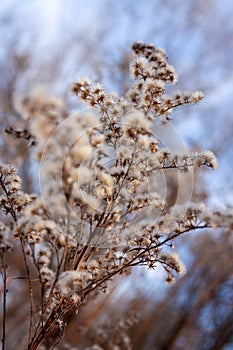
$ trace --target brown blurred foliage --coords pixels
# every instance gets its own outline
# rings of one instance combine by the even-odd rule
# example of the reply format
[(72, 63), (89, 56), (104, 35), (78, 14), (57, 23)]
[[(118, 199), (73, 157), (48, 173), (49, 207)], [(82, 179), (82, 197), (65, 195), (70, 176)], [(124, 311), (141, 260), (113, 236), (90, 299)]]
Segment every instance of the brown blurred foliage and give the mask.
[[(156, 43), (156, 37), (167, 49), (182, 78), (179, 86), (191, 88), (190, 84), (205, 89), (207, 104), (197, 112), (204, 115), (202, 121), (201, 142), (208, 147), (215, 146), (215, 152), (219, 154), (224, 169), (216, 181), (219, 195), (232, 183), (231, 171), (228, 166), (232, 156), (232, 128), (231, 101), (218, 102), (218, 97), (224, 88), (224, 79), (231, 81), (232, 58), (233, 50), (230, 10), (227, 17), (227, 1), (224, 2), (225, 14), (219, 10), (220, 3), (216, 1), (191, 1), (181, 5), (174, 1), (148, 1), (153, 20), (143, 20), (140, 12), (145, 3), (140, 1), (133, 4), (129, 1), (117, 2), (106, 1), (96, 14), (98, 21), (87, 26), (93, 28), (87, 40), (82, 29), (69, 28), (68, 23), (64, 25), (60, 43), (53, 52), (42, 49), (40, 57), (34, 47), (40, 32), (40, 28), (32, 25), (35, 12), (28, 23), (18, 12), (20, 5), (13, 2), (11, 7), (3, 10), (0, 17), (1, 41), (1, 50), (5, 53), (0, 58), (1, 81), (0, 85), (1, 151), (1, 160), (19, 165), (24, 189), (30, 192), (37, 190), (35, 169), (37, 166), (30, 156), (29, 148), (34, 146), (26, 139), (5, 131), (12, 127), (19, 133), (27, 129), (27, 123), (19, 115), (17, 109), (17, 99), (27, 92), (42, 84), (49, 90), (56, 90), (68, 100), (71, 109), (73, 101), (66, 94), (67, 86), (76, 74), (92, 73), (101, 80), (107, 81), (110, 87), (117, 86), (119, 92), (124, 92), (127, 86), (129, 54), (122, 43), (119, 47), (119, 54), (113, 57), (110, 45), (112, 27), (118, 28), (117, 16), (127, 13), (128, 29), (126, 41), (133, 41), (132, 34), (140, 21), (142, 38)], [(143, 282), (137, 281), (137, 296), (130, 297), (135, 282), (131, 279), (127, 281), (118, 278), (113, 283), (109, 294), (105, 294), (94, 303), (83, 307), (77, 319), (76, 315), (67, 315), (70, 319), (70, 325), (66, 338), (75, 348), (80, 349), (98, 342), (104, 349), (109, 350), (108, 339), (115, 340), (116, 349), (123, 349), (123, 336), (129, 337), (132, 348), (136, 350), (151, 349), (159, 350), (172, 349), (208, 350), (229, 349), (225, 345), (233, 346), (233, 292), (232, 237), (218, 232), (218, 235), (208, 234), (194, 237), (190, 252), (190, 242), (183, 243), (187, 250), (185, 254), (192, 254), (192, 259), (186, 275), (169, 288), (162, 300), (156, 300), (153, 295), (144, 292)], [(25, 274), (19, 252), (15, 252), (11, 275), (20, 277), (9, 281), (11, 293), (7, 311), (8, 315), (8, 328), (14, 330), (9, 333), (9, 349), (17, 349), (26, 327), (26, 285), (22, 278)], [(199, 184), (197, 192), (193, 194), (194, 198), (200, 200), (209, 196), (213, 186), (197, 174), (195, 182)], [(171, 175), (174, 190), (168, 201), (173, 202), (177, 192), (176, 179)], [(202, 43), (195, 45), (195, 36), (191, 36), (192, 32), (196, 33), (201, 32)], [(197, 145), (198, 135), (192, 138), (189, 131), (187, 138), (189, 144)], [(127, 295), (121, 295), (122, 281), (127, 285)], [(180, 117), (180, 124), (188, 123), (185, 114)], [(73, 1), (74, 13), (78, 13), (78, 5)], [(104, 337), (98, 332), (104, 327), (106, 332)], [(217, 73), (212, 83), (212, 76), (216, 67)], [(142, 23), (146, 23), (145, 28), (146, 34), (143, 34)], [(193, 51), (190, 55), (192, 59), (186, 55), (189, 50)], [(122, 74), (115, 74), (119, 67)], [(66, 86), (60, 88), (64, 80)], [(56, 349), (66, 349), (62, 345)], [(126, 324), (119, 324), (124, 319)], [(106, 26), (102, 25), (106, 19)]]

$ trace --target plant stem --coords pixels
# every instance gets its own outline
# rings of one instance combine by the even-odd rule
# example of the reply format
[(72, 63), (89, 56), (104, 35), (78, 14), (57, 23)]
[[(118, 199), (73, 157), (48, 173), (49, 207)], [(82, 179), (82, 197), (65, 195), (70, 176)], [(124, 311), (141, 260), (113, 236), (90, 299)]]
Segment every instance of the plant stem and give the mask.
[(2, 350), (5, 350), (6, 332), (6, 305), (7, 301), (6, 297), (7, 291), (7, 275), (6, 271), (7, 267), (5, 264), (4, 259), (4, 255), (2, 252), (1, 257), (2, 265), (2, 269), (1, 274), (3, 282), (3, 316), (2, 333)]

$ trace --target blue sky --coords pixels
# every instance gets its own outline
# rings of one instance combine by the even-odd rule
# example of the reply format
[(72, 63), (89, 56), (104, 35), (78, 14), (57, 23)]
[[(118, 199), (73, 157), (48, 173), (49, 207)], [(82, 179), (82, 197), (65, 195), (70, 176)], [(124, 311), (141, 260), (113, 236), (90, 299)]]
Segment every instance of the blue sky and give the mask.
[[(32, 68), (22, 77), (31, 88), (44, 84), (60, 92), (68, 89), (69, 85), (77, 76), (93, 75), (100, 80), (110, 89), (115, 88), (116, 84), (114, 63), (121, 58), (122, 52), (129, 51), (130, 45), (136, 40), (146, 41), (165, 48), (171, 62), (175, 67), (179, 76), (178, 88), (190, 90), (204, 90), (205, 98), (200, 105), (180, 110), (174, 114), (174, 123), (188, 147), (195, 147), (199, 144), (200, 148), (218, 150), (223, 148), (219, 154), (220, 167), (215, 173), (210, 172), (206, 175), (214, 203), (218, 202), (220, 197), (227, 202), (232, 203), (232, 195), (229, 189), (232, 185), (230, 165), (233, 159), (233, 146), (231, 137), (233, 129), (233, 117), (231, 103), (233, 91), (233, 24), (232, 20), (233, 2), (226, 0), (221, 1), (215, 0), (192, 0), (188, 1), (169, 0), (139, 0), (135, 2), (128, 0), (68, 0), (7, 0), (0, 3), (0, 18), (2, 25), (2, 35), (0, 43), (0, 59), (8, 61), (7, 45), (12, 42), (18, 52), (23, 52), (29, 48), (33, 53), (32, 59)], [(46, 69), (51, 67), (64, 58), (56, 85), (46, 81), (47, 76)]]

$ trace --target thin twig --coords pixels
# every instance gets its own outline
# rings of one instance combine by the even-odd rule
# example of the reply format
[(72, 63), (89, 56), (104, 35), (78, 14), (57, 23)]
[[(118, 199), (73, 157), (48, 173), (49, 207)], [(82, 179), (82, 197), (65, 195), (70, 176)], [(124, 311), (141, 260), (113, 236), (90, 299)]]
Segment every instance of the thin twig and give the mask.
[(30, 307), (30, 311), (29, 328), (29, 344), (30, 344), (32, 336), (33, 324), (34, 306), (33, 293), (32, 282), (31, 278), (30, 269), (27, 261), (25, 249), (23, 239), (20, 239), (22, 252), (27, 276), (27, 280), (29, 289)]
[(96, 289), (103, 283), (111, 278), (115, 275), (118, 274), (124, 270), (129, 267), (144, 254), (149, 251), (152, 250), (157, 249), (168, 242), (176, 238), (182, 234), (183, 234), (195, 229), (208, 228), (212, 227), (209, 225), (203, 225), (196, 227), (192, 227), (180, 232), (176, 233), (175, 234), (168, 237), (161, 242), (151, 246), (144, 249), (124, 265), (115, 270), (108, 274), (102, 277), (98, 280), (91, 282), (84, 290), (84, 296), (85, 296), (91, 292)]
[(3, 314), (2, 333), (2, 350), (5, 350), (6, 334), (6, 309), (7, 301), (6, 297), (7, 293), (7, 272), (6, 274), (7, 267), (4, 260), (4, 253), (2, 253), (1, 256), (2, 268), (1, 273), (3, 284), (3, 303), (2, 301), (3, 307)]

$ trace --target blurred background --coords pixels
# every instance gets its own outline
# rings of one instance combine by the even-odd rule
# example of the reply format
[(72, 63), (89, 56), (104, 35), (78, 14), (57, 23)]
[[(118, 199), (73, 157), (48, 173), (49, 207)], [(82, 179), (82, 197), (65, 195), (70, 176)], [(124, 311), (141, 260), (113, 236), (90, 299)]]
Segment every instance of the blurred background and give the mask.
[[(173, 113), (173, 123), (185, 144), (191, 150), (211, 150), (218, 156), (219, 168), (214, 172), (208, 169), (200, 172), (195, 176), (196, 187), (193, 193), (193, 201), (206, 201), (213, 207), (233, 206), (233, 182), (232, 173), (233, 151), (233, 116), (232, 107), (233, 85), (233, 2), (226, 0), (191, 0), (187, 1), (169, 0), (136, 0), (91, 0), (2, 0), (0, 4), (0, 140), (2, 161), (17, 163), (24, 181), (24, 189), (34, 193), (38, 188), (35, 171), (36, 167), (30, 156), (26, 142), (12, 139), (4, 130), (13, 124), (25, 128), (24, 121), (18, 113), (17, 105), (20, 98), (39, 88), (52, 95), (62, 96), (71, 112), (80, 107), (70, 92), (70, 85), (78, 77), (89, 76), (94, 80), (102, 83), (107, 91), (116, 91), (120, 96), (130, 86), (129, 73), (129, 62), (132, 57), (131, 46), (134, 41), (142, 41), (164, 48), (171, 63), (175, 68), (179, 78), (176, 90), (202, 90), (206, 98), (197, 106), (187, 106)], [(105, 349), (130, 349), (129, 338), (135, 350), (148, 349), (233, 349), (233, 261), (232, 236), (219, 231), (193, 235), (180, 239), (176, 246), (187, 266), (187, 274), (170, 287), (164, 285), (162, 272), (139, 269), (130, 276), (119, 278), (112, 283), (110, 294), (102, 297), (82, 309), (78, 319), (72, 318), (67, 336), (73, 345), (88, 346), (97, 343)], [(15, 304), (8, 307), (12, 326), (24, 318), (24, 312), (15, 317)], [(12, 332), (12, 350), (15, 343), (20, 334)], [(23, 296), (18, 298), (18, 306), (22, 308)], [(137, 314), (138, 322), (133, 322), (133, 314)], [(105, 333), (100, 333), (104, 324)], [(116, 348), (109, 343), (109, 338), (113, 343)]]

